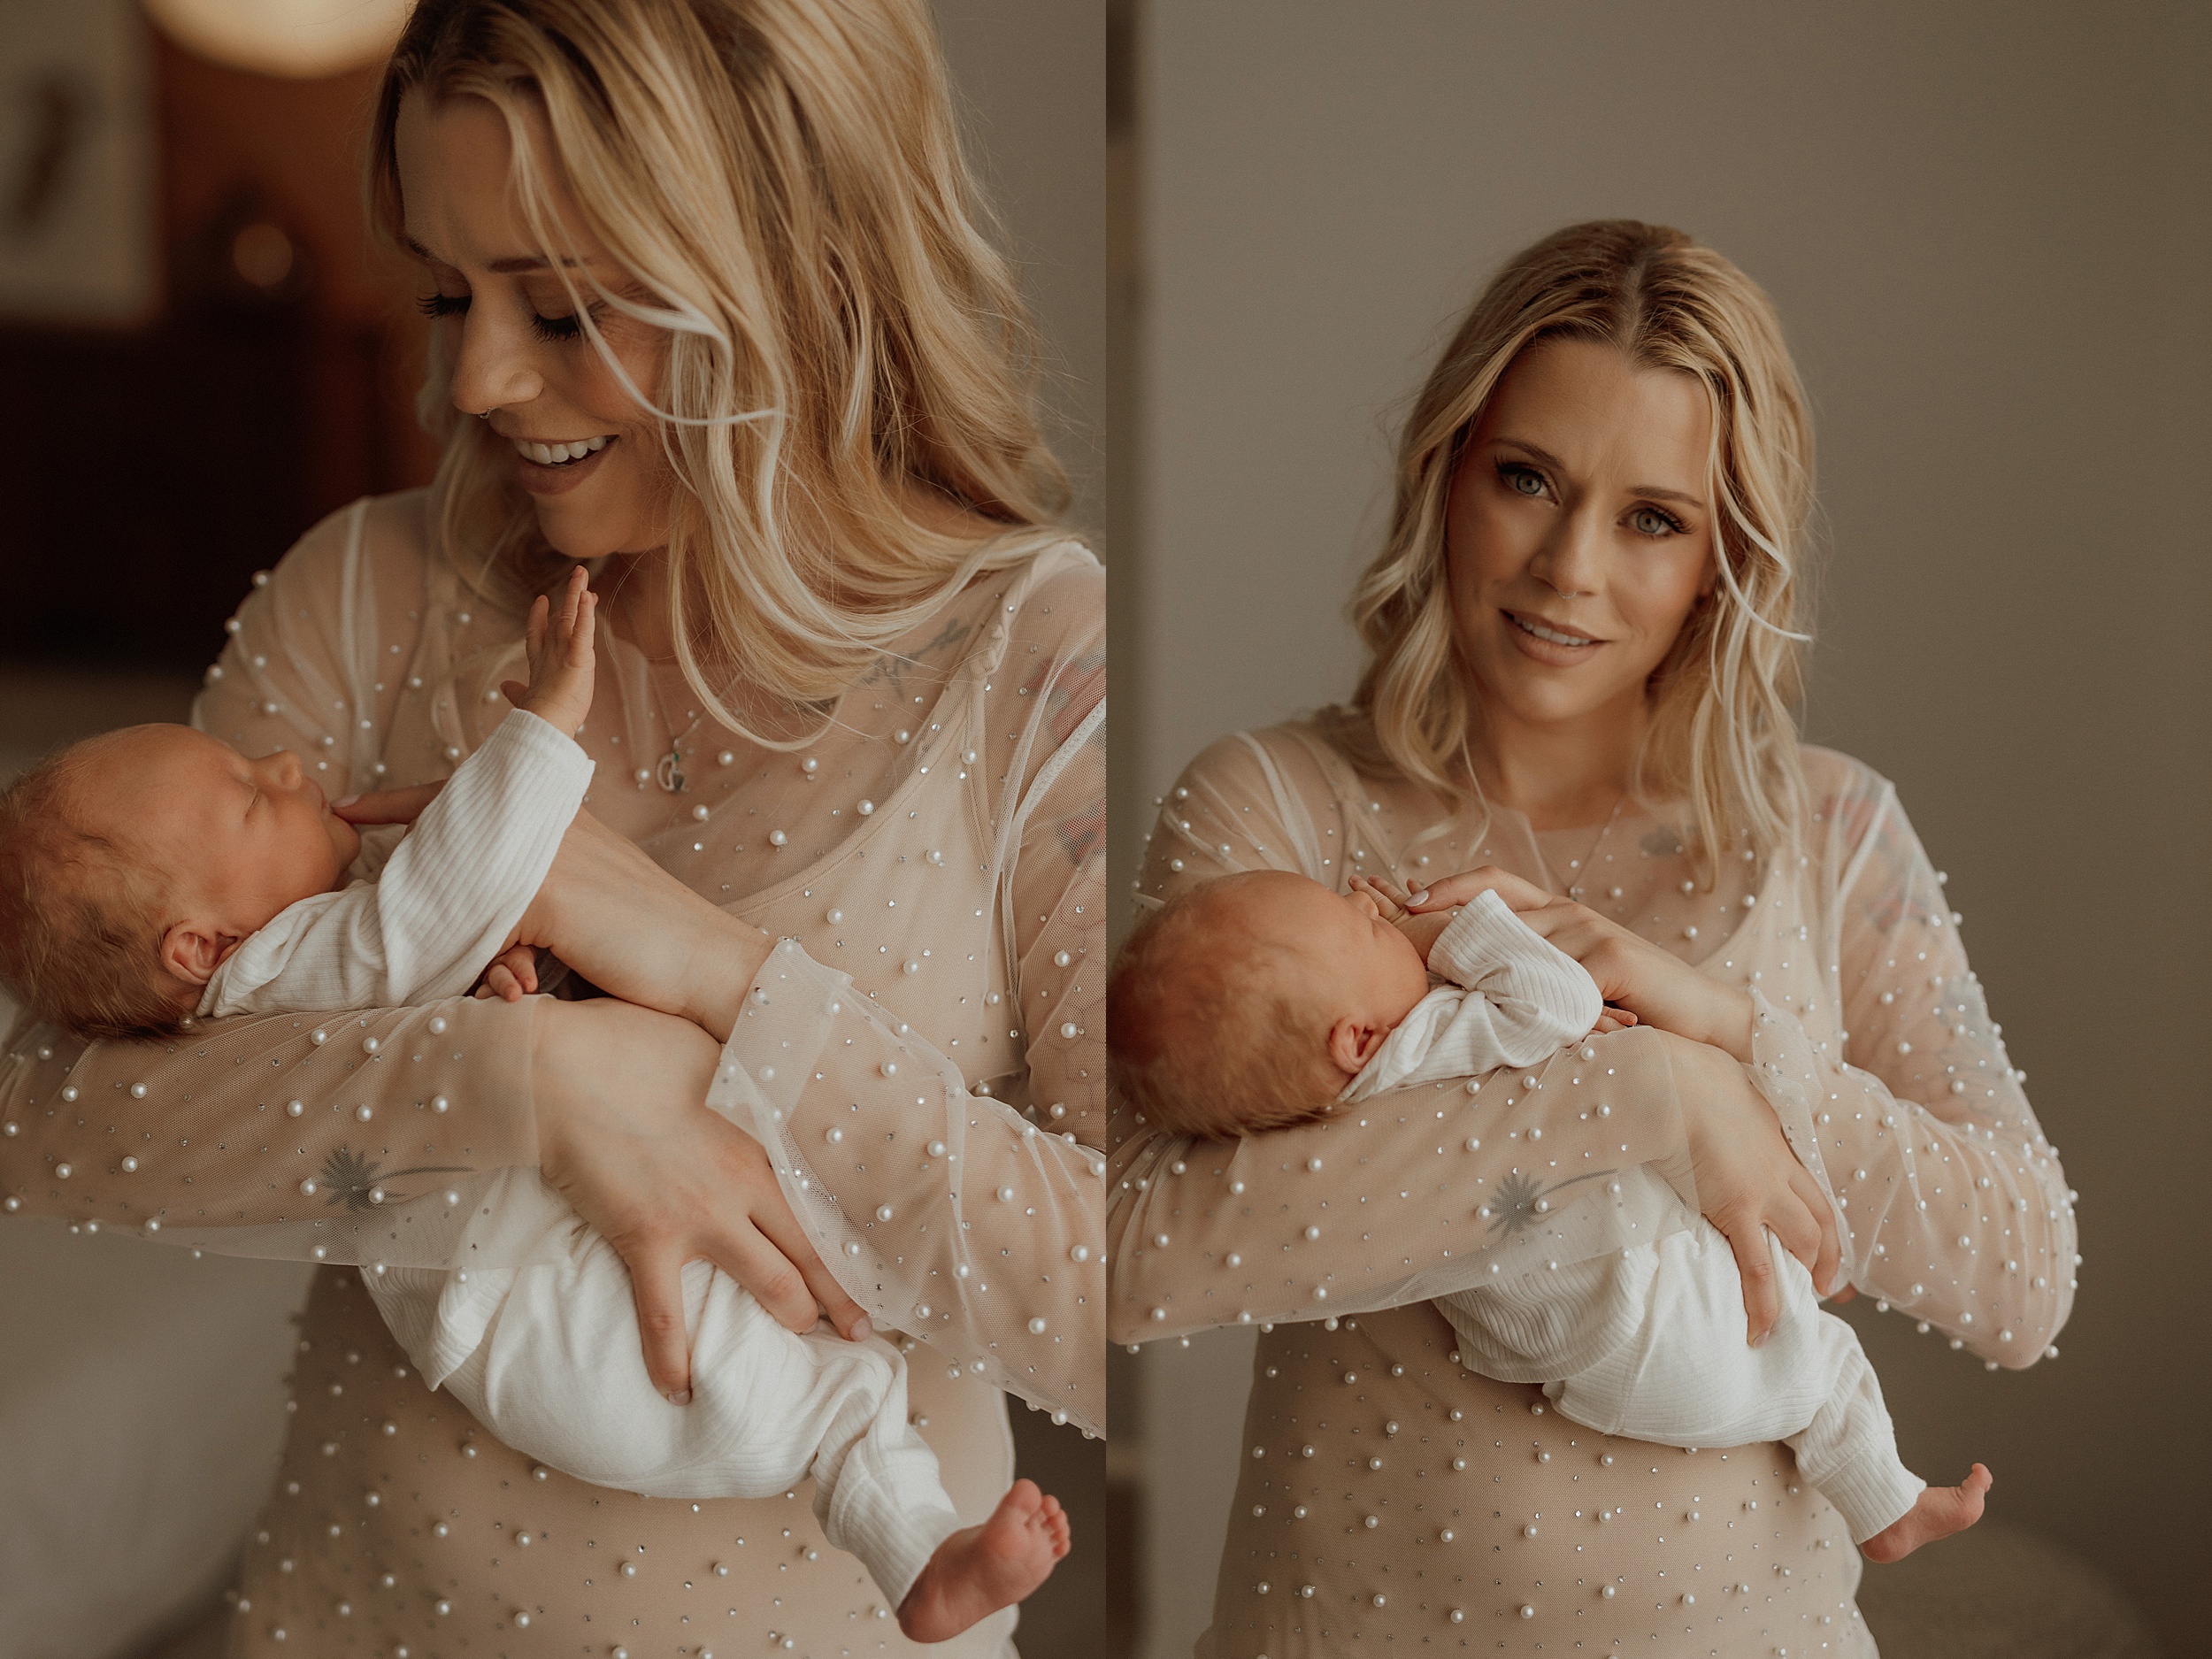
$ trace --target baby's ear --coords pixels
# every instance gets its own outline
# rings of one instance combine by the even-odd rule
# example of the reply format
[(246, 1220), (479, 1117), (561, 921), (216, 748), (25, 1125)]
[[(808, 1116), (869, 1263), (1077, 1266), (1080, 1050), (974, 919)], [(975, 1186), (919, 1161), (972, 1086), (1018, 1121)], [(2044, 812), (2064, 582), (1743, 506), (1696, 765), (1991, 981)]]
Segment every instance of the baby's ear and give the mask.
[(218, 930), (201, 923), (188, 920), (172, 924), (163, 933), (159, 949), (160, 958), (173, 975), (191, 985), (205, 987), (228, 951), (226, 947), (237, 941), (225, 940)]
[(1356, 1076), (1373, 1057), (1389, 1034), (1388, 1031), (1347, 1016), (1339, 1018), (1329, 1029), (1327, 1044), (1332, 1062), (1347, 1076)]

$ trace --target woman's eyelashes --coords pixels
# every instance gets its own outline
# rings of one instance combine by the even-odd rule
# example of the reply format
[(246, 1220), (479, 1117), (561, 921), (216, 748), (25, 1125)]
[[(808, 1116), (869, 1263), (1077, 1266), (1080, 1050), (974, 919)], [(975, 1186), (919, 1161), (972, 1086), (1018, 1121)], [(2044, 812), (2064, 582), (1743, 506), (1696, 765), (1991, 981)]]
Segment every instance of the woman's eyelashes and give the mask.
[[(534, 335), (549, 343), (568, 342), (581, 337), (584, 329), (579, 313), (551, 317), (543, 316), (532, 308), (528, 320)], [(437, 291), (418, 299), (419, 310), (434, 320), (465, 314), (471, 308), (471, 295), (452, 296)]]
[[(1525, 499), (1557, 500), (1552, 484), (1539, 469), (1525, 463), (1502, 460), (1496, 465), (1501, 482), (1509, 492)], [(1687, 526), (1673, 513), (1649, 503), (1641, 503), (1630, 509), (1622, 520), (1638, 535), (1655, 540), (1686, 533)]]
[(1682, 520), (1663, 510), (1649, 504), (1640, 504), (1631, 511), (1626, 522), (1637, 534), (1655, 539), (1684, 533), (1686, 527)]

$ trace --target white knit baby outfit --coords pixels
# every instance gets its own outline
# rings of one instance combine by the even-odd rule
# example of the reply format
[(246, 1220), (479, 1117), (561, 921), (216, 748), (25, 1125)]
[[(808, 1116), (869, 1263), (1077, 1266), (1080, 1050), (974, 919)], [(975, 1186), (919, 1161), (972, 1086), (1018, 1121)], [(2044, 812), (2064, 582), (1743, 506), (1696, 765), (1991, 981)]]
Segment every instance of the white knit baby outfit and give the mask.
[[(363, 1275), (387, 1323), (431, 1387), (444, 1386), (503, 1441), (580, 1479), (653, 1496), (698, 1499), (777, 1496), (810, 1475), (826, 1536), (859, 1558), (895, 1606), (958, 1522), (933, 1453), (908, 1422), (906, 1366), (889, 1342), (791, 1333), (733, 1279), (697, 1260), (681, 1272), (693, 1365), (693, 1402), (679, 1408), (657, 1392), (643, 1365), (629, 1274), (620, 1257), (532, 1170), (510, 1170), (495, 1190), (501, 1233), (536, 1240), (509, 1257), (537, 1265), (454, 1271), (392, 1267)], [(382, 864), (365, 849), (350, 887), (296, 902), (240, 945), (211, 981), (200, 1013), (213, 1016), (416, 1005), (465, 994), (506, 942), (540, 887), (594, 773), (581, 747), (535, 715), (517, 710), (457, 771)]]
[[(1849, 1325), (1820, 1310), (1809, 1271), (1768, 1234), (1782, 1300), (1781, 1315), (1763, 1345), (1747, 1347), (1740, 1276), (1728, 1241), (1656, 1176), (1640, 1169), (1617, 1176), (1621, 1202), (1635, 1212), (1652, 1241), (1555, 1271), (1511, 1275), (1434, 1302), (1457, 1333), (1467, 1366), (1504, 1382), (1538, 1383), (1569, 1418), (1601, 1432), (1682, 1447), (1726, 1447), (1781, 1439), (1794, 1449), (1801, 1473), (1824, 1492), (1861, 1543), (1905, 1515), (1926, 1484), (1902, 1465), (1877, 1379)], [(1581, 965), (1535, 933), (1488, 891), (1453, 918), (1428, 956), (1431, 972), (1447, 980), (1422, 1000), (1343, 1093), (1348, 1102), (1403, 1085), (1478, 1077), (1502, 1066), (1532, 1066), (1590, 1031), (1603, 1008), (1600, 990)], [(1511, 1196), (1501, 1195), (1499, 1226), (1529, 1220)]]

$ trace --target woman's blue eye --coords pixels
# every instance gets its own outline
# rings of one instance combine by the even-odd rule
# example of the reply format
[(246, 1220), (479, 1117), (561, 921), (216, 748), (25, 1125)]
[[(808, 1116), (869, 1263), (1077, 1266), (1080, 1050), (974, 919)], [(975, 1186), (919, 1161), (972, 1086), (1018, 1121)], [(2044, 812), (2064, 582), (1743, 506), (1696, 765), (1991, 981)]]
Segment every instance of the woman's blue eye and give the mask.
[(1502, 469), (1509, 486), (1514, 491), (1525, 496), (1541, 496), (1545, 492), (1545, 484), (1541, 476), (1529, 468), (1519, 466), (1509, 466)]
[(1656, 537), (1679, 533), (1683, 526), (1671, 516), (1653, 508), (1646, 507), (1636, 510), (1632, 515), (1630, 522), (1632, 528), (1644, 536)]

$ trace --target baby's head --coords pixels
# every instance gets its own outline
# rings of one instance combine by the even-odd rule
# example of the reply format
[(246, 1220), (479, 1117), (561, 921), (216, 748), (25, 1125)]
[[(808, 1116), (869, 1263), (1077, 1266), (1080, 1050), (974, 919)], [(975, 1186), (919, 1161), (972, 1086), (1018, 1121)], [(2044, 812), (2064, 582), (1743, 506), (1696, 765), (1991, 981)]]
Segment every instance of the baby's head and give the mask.
[(220, 741), (183, 726), (146, 725), (94, 737), (50, 757), (0, 793), (0, 977), (32, 1012), (90, 1037), (150, 1036), (173, 1032), (197, 1004), (208, 979), (237, 943), (297, 900), (337, 887), (359, 849), (358, 833), (335, 815), (298, 757), (286, 751), (252, 761)]
[(1125, 942), (1109, 981), (1109, 1056), (1115, 1087), (1148, 1123), (1171, 1133), (1228, 1138), (1322, 1116), (1429, 987), (1422, 954), (1366, 895), (1342, 895), (1290, 872), (1263, 871), (1225, 877), (1196, 887), (1143, 919)]

